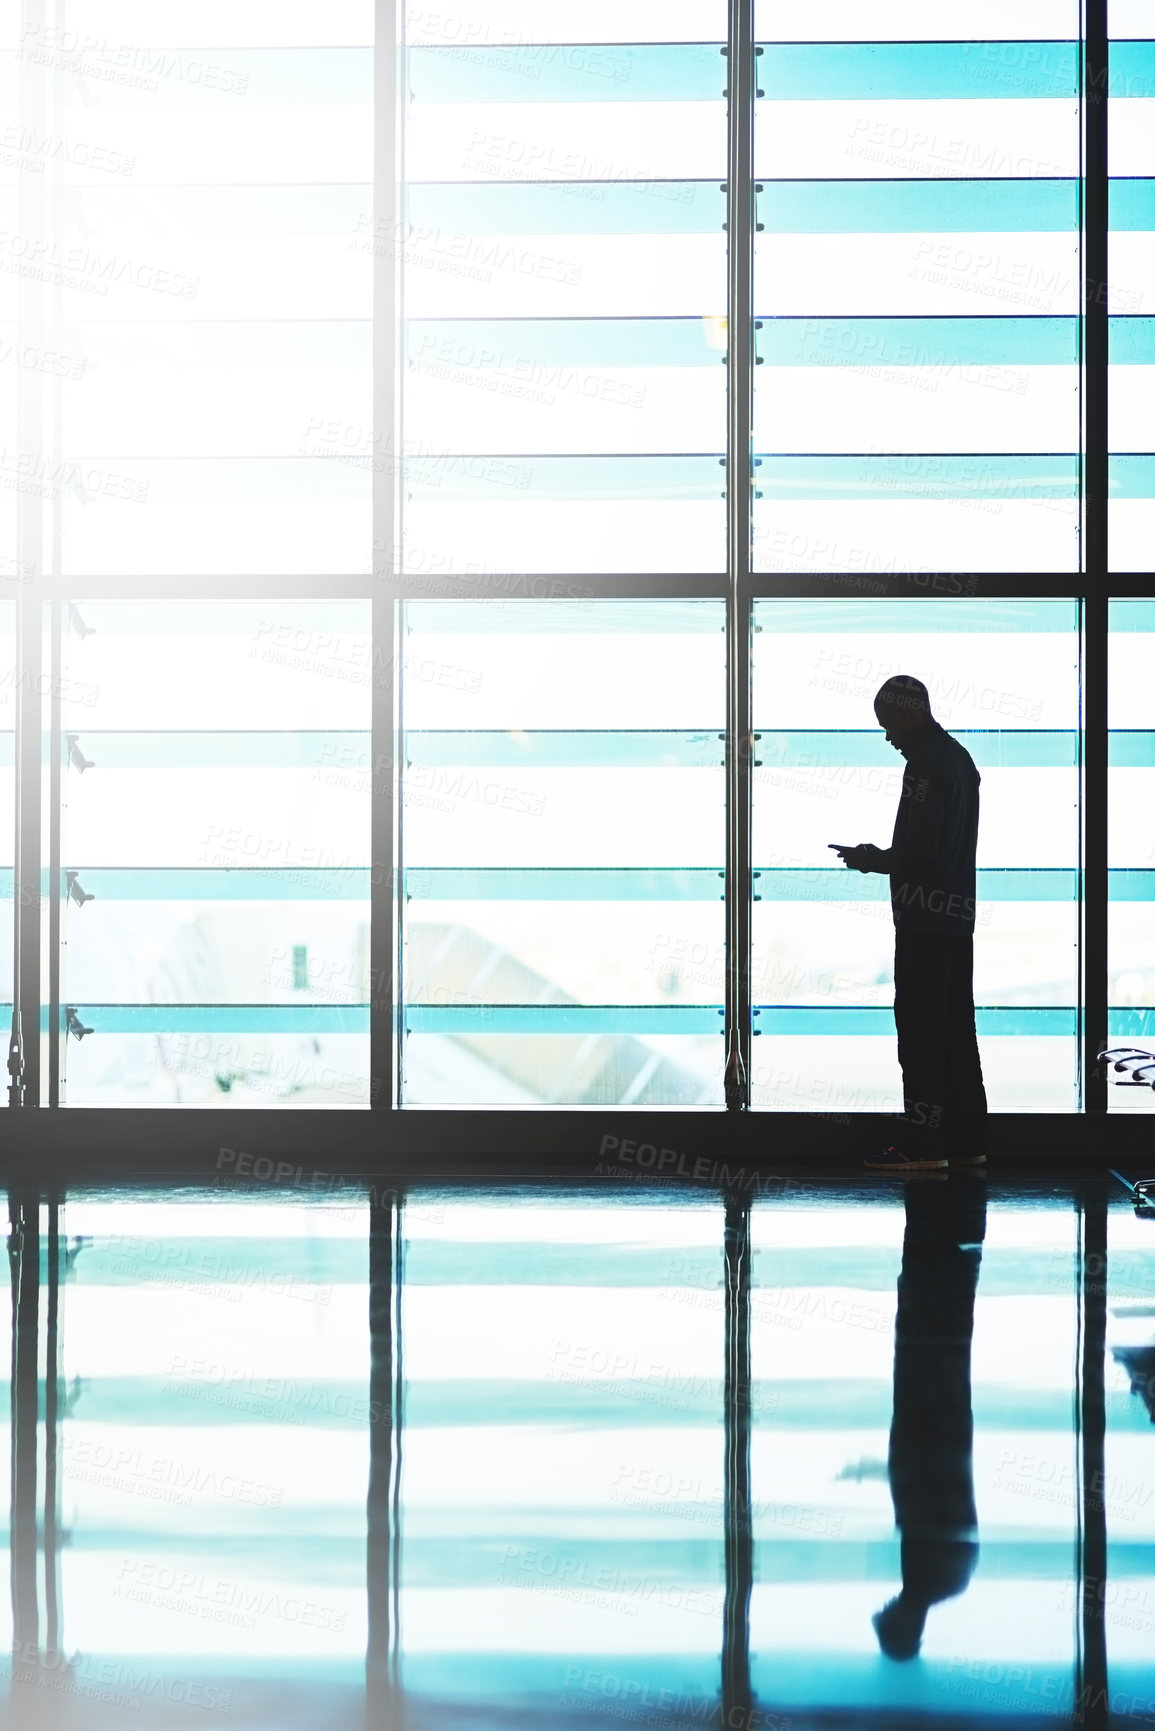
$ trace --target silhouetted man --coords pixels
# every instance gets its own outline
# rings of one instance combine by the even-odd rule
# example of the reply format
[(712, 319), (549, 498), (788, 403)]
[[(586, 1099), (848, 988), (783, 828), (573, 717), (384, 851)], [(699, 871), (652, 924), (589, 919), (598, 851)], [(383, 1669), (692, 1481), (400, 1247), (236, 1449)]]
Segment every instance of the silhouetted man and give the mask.
[(986, 1216), (985, 1182), (954, 1176), (906, 1187), (906, 1229), (895, 1326), (894, 1401), (887, 1470), (901, 1539), (902, 1592), (872, 1618), (882, 1651), (898, 1661), (918, 1654), (929, 1607), (966, 1590), (978, 1559), (978, 1534), (973, 1479), (973, 1420), (971, 1390), (971, 1351), (974, 1305)]
[(901, 797), (889, 850), (866, 844), (835, 849), (849, 868), (889, 874), (895, 932), (895, 1018), (904, 1097), (904, 1118), (898, 1144), (866, 1159), (867, 1168), (882, 1172), (944, 1168), (949, 1160), (974, 1165), (985, 1160), (986, 1099), (977, 1044), (973, 995), (973, 945), (980, 777), (969, 754), (931, 715), (927, 688), (918, 680), (902, 674), (886, 681), (875, 698), (875, 713), (889, 743), (906, 758)]

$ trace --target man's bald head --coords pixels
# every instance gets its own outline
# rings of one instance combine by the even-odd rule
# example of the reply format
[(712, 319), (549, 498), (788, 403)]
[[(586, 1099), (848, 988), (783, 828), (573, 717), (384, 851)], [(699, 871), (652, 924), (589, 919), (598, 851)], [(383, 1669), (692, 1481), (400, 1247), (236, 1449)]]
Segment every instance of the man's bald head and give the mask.
[(926, 719), (931, 719), (931, 715), (928, 690), (922, 682), (910, 675), (896, 675), (886, 681), (879, 690), (874, 701), (875, 712), (882, 720), (882, 715), (900, 711)]
[(876, 718), (885, 731), (888, 741), (901, 750), (932, 720), (928, 690), (921, 681), (909, 675), (896, 675), (886, 681), (875, 696), (874, 707)]

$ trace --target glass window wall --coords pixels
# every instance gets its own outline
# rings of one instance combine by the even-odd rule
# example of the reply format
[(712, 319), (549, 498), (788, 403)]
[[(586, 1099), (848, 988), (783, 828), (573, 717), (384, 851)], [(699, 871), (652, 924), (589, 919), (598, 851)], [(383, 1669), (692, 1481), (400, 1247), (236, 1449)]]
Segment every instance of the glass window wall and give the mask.
[[(995, 1110), (1067, 1111), (1080, 1106), (1079, 1042), (1112, 995), (1111, 1037), (1145, 1037), (1143, 837), (1120, 828), (1146, 721), (1113, 718), (1112, 951), (1079, 971), (1080, 876), (1106, 838), (1079, 834), (1081, 810), (1098, 810), (1097, 712), (1088, 716), (1075, 609), (1108, 575), (1087, 565), (1107, 514), (1118, 608), (1140, 608), (1150, 562), (1151, 5), (1111, 0), (1109, 68), (1075, 0), (981, 0), (965, 14), (819, 0), (798, 18), (776, 0), (535, 6), (508, 0), (382, 13), (363, 0), (150, 9), (136, 0), (93, 0), (82, 32), (15, 17), (0, 24), (0, 84), (16, 121), (0, 170), (0, 493), (0, 691), (21, 714), (23, 844), (0, 948), (0, 1013), (19, 923), (26, 1048), (39, 1104), (720, 1106), (723, 1008), (746, 1002), (737, 907), (753, 919), (753, 1017), (736, 1028), (760, 1109), (849, 1112), (896, 1105), (886, 902), (827, 894), (826, 818), (860, 817), (884, 841), (894, 780), (859, 690), (916, 652), (984, 774), (978, 1028)], [(1109, 185), (1082, 139), (1104, 110), (1086, 79), (1108, 85), (1111, 301), (1079, 287)], [(1104, 380), (1083, 365), (1090, 319), (1103, 317), (1111, 340), (1109, 439)], [(743, 748), (740, 686), (753, 631), (755, 764)], [(1110, 444), (1110, 504), (1088, 495), (1089, 455)], [(0, 731), (0, 853), (15, 801)], [(275, 865), (246, 857), (247, 836), (282, 851)], [(1116, 624), (1113, 667), (1137, 635)]]

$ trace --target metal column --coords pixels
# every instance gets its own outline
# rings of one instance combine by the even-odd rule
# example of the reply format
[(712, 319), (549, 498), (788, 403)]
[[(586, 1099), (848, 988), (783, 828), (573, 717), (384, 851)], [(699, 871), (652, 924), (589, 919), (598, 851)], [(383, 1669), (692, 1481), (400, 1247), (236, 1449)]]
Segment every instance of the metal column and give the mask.
[(725, 1102), (731, 1111), (749, 1106), (751, 1013), (750, 991), (751, 827), (752, 728), (750, 678), (750, 586), (752, 477), (754, 160), (755, 58), (753, 0), (731, 0), (728, 43), (728, 169), (727, 192), (728, 273), (727, 322), (728, 404), (726, 469), (727, 533), (727, 676), (726, 997)]
[(1099, 1114), (1107, 1111), (1107, 1077), (1096, 1056), (1108, 1043), (1108, 899), (1107, 806), (1108, 740), (1107, 713), (1108, 537), (1108, 65), (1107, 0), (1084, 0), (1082, 229), (1083, 495), (1083, 568), (1085, 579), (1082, 644), (1083, 799), (1082, 829), (1083, 871), (1083, 1036), (1082, 1069), (1084, 1111)]
[(398, 465), (395, 442), (397, 396), (398, 268), (400, 223), (400, 88), (399, 21), (396, 0), (376, 0), (374, 48), (374, 133), (372, 357), (373, 380), (372, 497), (372, 572), (375, 592), (372, 604), (371, 840), (370, 1009), (370, 1106), (388, 1111), (395, 1102), (394, 954), (398, 900), (395, 863), (394, 760), (396, 677), (394, 573), (398, 535)]
[[(17, 373), (17, 447), (29, 473), (29, 486), (17, 494), (17, 562), (15, 747), (14, 995), (9, 1058), (9, 1105), (39, 1106), (41, 1085), (41, 695), (43, 680), (42, 586), (45, 546), (41, 459), (45, 450), (45, 377), (38, 369), (23, 367)], [(26, 161), (20, 167), (18, 185), (18, 229), (27, 242), (43, 244), (47, 241), (48, 193), (45, 176)], [(30, 55), (19, 59), (19, 114), (29, 129), (44, 136), (48, 131), (47, 68)], [(19, 279), (17, 307), (20, 341), (44, 349), (46, 332), (46, 289), (32, 274)], [(26, 41), (43, 40), (47, 19), (45, 0), (22, 0), (22, 29)]]

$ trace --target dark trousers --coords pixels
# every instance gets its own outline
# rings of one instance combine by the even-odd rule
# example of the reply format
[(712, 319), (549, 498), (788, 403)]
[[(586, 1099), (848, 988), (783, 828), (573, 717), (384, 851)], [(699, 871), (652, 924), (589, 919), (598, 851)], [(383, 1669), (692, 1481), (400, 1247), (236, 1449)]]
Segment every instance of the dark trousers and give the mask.
[(942, 934), (897, 930), (895, 936), (895, 1016), (899, 1060), (903, 1075), (904, 1117), (900, 1145), (909, 1153), (935, 1151), (964, 1153), (984, 1140), (987, 1105), (976, 1036), (973, 994), (973, 938)]
[(904, 1611), (921, 1628), (929, 1607), (966, 1589), (979, 1555), (972, 1458), (971, 1348), (975, 1298), (986, 1220), (986, 1185), (969, 1177), (937, 1187), (907, 1186), (906, 1225), (895, 1323), (894, 1404), (887, 1467), (901, 1543)]

